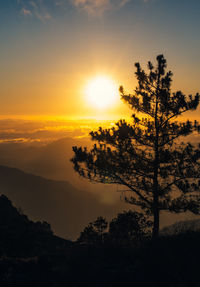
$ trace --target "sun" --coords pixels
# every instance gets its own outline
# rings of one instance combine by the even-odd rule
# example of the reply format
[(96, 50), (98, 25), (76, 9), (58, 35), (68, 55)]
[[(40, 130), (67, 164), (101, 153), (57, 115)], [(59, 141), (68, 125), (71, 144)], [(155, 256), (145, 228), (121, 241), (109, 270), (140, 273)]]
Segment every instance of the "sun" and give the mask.
[(90, 80), (86, 87), (85, 93), (89, 104), (96, 108), (101, 109), (105, 109), (110, 107), (116, 104), (118, 99), (118, 89), (117, 85), (111, 78), (104, 76), (98, 76)]

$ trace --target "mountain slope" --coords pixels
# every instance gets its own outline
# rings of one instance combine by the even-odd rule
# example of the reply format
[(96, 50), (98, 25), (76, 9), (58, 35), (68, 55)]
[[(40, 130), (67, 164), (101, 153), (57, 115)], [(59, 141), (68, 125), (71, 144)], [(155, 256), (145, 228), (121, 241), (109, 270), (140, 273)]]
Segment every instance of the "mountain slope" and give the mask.
[(28, 217), (20, 212), (5, 195), (1, 195), (0, 198), (0, 256), (20, 257), (21, 258), (38, 256), (39, 255), (46, 254), (50, 252), (54, 252), (58, 249), (69, 246), (71, 246), (71, 242), (58, 237), (53, 235), (50, 225), (46, 222), (39, 222), (41, 221), (34, 222), (28, 219)]
[(67, 182), (50, 180), (37, 176), (23, 172), (18, 169), (2, 166), (0, 166), (0, 191), (11, 199), (17, 207), (21, 207), (24, 213), (34, 220), (44, 220), (50, 223), (53, 230), (58, 235), (67, 238), (76, 238), (84, 227), (91, 221), (100, 215), (106, 216), (110, 218), (116, 215), (123, 207), (119, 205), (108, 205), (100, 202), (98, 195), (96, 195), (90, 192), (81, 191), (75, 188)]

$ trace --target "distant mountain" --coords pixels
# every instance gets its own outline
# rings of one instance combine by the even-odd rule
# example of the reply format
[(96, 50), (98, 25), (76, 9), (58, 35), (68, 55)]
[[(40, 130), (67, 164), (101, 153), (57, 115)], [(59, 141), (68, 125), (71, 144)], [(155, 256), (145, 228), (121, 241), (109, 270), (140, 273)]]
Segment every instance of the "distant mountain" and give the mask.
[(77, 145), (85, 145), (89, 146), (92, 143), (88, 140), (67, 138), (63, 138), (40, 146), (29, 143), (30, 144), (22, 143), (0, 143), (0, 165), (11, 166), (33, 174), (43, 176), (43, 177), (55, 180), (66, 180), (72, 182), (80, 182), (79, 176), (73, 171), (73, 167), (70, 159), (73, 154), (72, 150), (72, 146)]
[[(27, 210), (27, 213), (37, 219), (42, 219), (45, 212), (46, 220), (51, 222), (53, 227), (57, 234), (64, 236), (77, 237), (81, 229), (91, 221), (95, 220), (97, 216), (102, 215), (111, 218), (116, 216), (116, 214), (122, 210), (133, 209), (136, 207), (123, 203), (120, 199), (120, 192), (116, 192), (118, 187), (112, 185), (92, 184), (87, 180), (83, 180), (73, 169), (70, 159), (73, 155), (72, 146), (76, 145), (81, 146), (91, 146), (93, 143), (87, 138), (76, 139), (67, 137), (49, 143), (44, 145), (37, 145), (30, 143), (0, 143), (0, 165), (17, 168), (25, 172), (53, 180), (53, 184), (51, 188), (55, 189), (55, 184), (54, 180), (59, 181), (65, 181), (64, 195), (68, 189), (69, 194), (73, 194), (72, 204), (76, 203), (74, 207), (66, 203), (66, 196), (62, 204), (55, 203), (54, 208), (49, 208), (50, 205), (51, 199), (48, 200), (48, 208), (46, 207), (44, 212), (37, 199), (32, 205), (27, 198), (25, 205), (23, 198), (21, 198), (19, 190), (12, 193), (18, 205)], [(178, 214), (173, 214), (166, 212), (161, 212), (161, 227), (171, 224), (177, 221), (192, 219), (196, 217), (188, 213)], [(46, 190), (51, 183), (47, 180), (44, 188)], [(67, 215), (71, 217), (66, 219), (61, 217)], [(22, 190), (27, 191), (23, 184)], [(60, 205), (63, 212), (59, 211)], [(35, 212), (38, 208), (39, 213)], [(124, 187), (119, 187), (120, 190)], [(68, 210), (66, 211), (66, 205)]]
[(179, 221), (169, 226), (164, 227), (161, 231), (161, 234), (166, 235), (177, 235), (181, 233), (184, 233), (189, 231), (196, 232), (200, 232), (200, 219), (194, 219), (196, 220)]
[(53, 235), (50, 225), (46, 222), (34, 222), (28, 219), (28, 217), (20, 212), (5, 195), (1, 195), (0, 198), (0, 256), (17, 257), (32, 257), (44, 254), (51, 252), (55, 252), (59, 248), (64, 248), (73, 244), (69, 241), (65, 240)]
[(114, 205), (104, 203), (99, 200), (99, 196), (90, 192), (78, 190), (67, 182), (50, 180), (37, 176), (23, 172), (18, 169), (2, 166), (0, 166), (0, 191), (11, 199), (17, 207), (21, 207), (24, 213), (28, 215), (33, 220), (44, 220), (50, 223), (56, 234), (63, 237), (71, 239), (75, 239), (86, 225), (100, 215), (106, 216), (110, 218), (114, 217), (122, 208), (123, 206), (112, 204)]
[[(48, 179), (63, 181), (67, 181), (72, 184), (79, 189), (99, 193), (103, 200), (108, 197), (112, 201), (118, 199), (119, 202), (119, 195), (114, 192), (112, 196), (110, 190), (113, 190), (114, 188), (108, 185), (98, 184), (91, 184), (88, 180), (84, 180), (74, 171), (72, 163), (70, 161), (73, 155), (72, 146), (90, 146), (94, 143), (88, 139), (76, 139), (67, 137), (69, 138), (62, 138), (44, 145), (37, 145), (30, 143), (0, 143), (0, 165), (12, 167), (17, 168), (26, 172), (36, 175), (41, 176)], [(107, 190), (109, 190), (109, 196), (106, 195), (108, 194)]]

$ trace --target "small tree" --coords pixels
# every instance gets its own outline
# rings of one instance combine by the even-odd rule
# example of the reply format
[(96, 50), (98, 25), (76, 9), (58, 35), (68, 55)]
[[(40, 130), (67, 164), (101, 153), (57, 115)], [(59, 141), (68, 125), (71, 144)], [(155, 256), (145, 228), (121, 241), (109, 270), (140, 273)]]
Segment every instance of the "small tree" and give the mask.
[(148, 72), (144, 72), (139, 63), (135, 63), (136, 69), (136, 76), (138, 84), (133, 95), (129, 94), (125, 94), (123, 87), (120, 87), (121, 97), (130, 107), (134, 112), (131, 124), (122, 119), (116, 123), (116, 127), (104, 130), (100, 127), (98, 131), (90, 133), (92, 140), (97, 142), (89, 152), (86, 147), (73, 147), (74, 155), (72, 161), (74, 165), (74, 169), (82, 176), (92, 181), (97, 182), (123, 185), (127, 187), (128, 191), (124, 196), (125, 201), (140, 207), (149, 214), (153, 215), (154, 220), (153, 229), (153, 237), (159, 236), (159, 219), (160, 211), (165, 210), (173, 212), (184, 212), (189, 210), (195, 213), (199, 213), (199, 204), (196, 190), (199, 190), (199, 170), (198, 161), (200, 157), (199, 149), (188, 143), (177, 143), (180, 137), (189, 135), (199, 128), (196, 121), (193, 123), (189, 121), (183, 122), (177, 121), (177, 117), (188, 111), (192, 111), (196, 109), (199, 103), (199, 93), (194, 96), (186, 96), (180, 91), (171, 94), (171, 89), (172, 75), (171, 71), (166, 72), (166, 61), (163, 55), (158, 55), (156, 67), (154, 67), (150, 61), (148, 64)]
[(95, 221), (88, 224), (81, 233), (79, 239), (78, 237), (78, 242), (87, 243), (87, 244), (102, 243), (104, 238), (104, 235), (108, 225), (106, 219), (100, 216)]
[(117, 217), (112, 220), (109, 225), (109, 236), (112, 241), (119, 243), (123, 243), (127, 244), (128, 242), (132, 243), (136, 243), (140, 242), (146, 238), (149, 234), (149, 229), (152, 225), (152, 222), (147, 219), (147, 217), (142, 214), (142, 213), (130, 211), (126, 211), (118, 214)]

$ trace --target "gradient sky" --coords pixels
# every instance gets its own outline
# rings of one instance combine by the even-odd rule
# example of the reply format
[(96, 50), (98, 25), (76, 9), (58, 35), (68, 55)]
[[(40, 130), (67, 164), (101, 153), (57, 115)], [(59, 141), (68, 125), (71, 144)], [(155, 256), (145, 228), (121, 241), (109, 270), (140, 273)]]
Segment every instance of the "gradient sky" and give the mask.
[[(130, 92), (134, 89), (136, 82), (134, 76), (134, 63), (138, 61), (145, 66), (148, 59), (153, 61), (158, 54), (163, 53), (168, 60), (168, 68), (172, 70), (174, 74), (173, 88), (188, 93), (195, 93), (199, 91), (200, 71), (200, 38), (199, 34), (200, 20), (200, 0), (195, 0), (45, 0), (0, 0), (0, 95), (1, 99), (0, 116), (27, 115), (44, 115), (74, 117), (92, 117), (99, 112), (95, 111), (84, 99), (84, 88), (88, 80), (99, 74), (106, 75), (112, 78), (118, 85), (123, 84), (126, 90)], [(123, 114), (127, 112), (125, 105), (117, 106), (113, 111), (107, 111), (110, 115)]]

